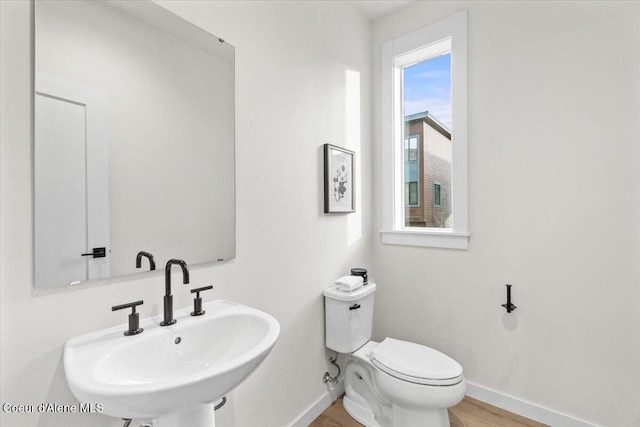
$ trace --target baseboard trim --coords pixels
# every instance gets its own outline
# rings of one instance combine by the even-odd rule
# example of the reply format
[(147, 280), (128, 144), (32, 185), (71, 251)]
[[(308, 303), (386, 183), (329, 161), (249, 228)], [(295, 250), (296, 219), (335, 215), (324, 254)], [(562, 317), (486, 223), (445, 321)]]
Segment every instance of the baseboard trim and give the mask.
[[(598, 426), (529, 402), (519, 399), (473, 383), (467, 382), (467, 390), (466, 395), (483, 402), (547, 425), (555, 427), (598, 427)], [(331, 405), (336, 400), (344, 393), (344, 379), (342, 378), (338, 383), (329, 390), (313, 404), (296, 420), (291, 425), (291, 427), (307, 427)]]
[(593, 424), (577, 419), (543, 407), (496, 391), (491, 389), (467, 382), (467, 390), (466, 395), (473, 398), (505, 410), (525, 417), (535, 421), (555, 427), (598, 427)]
[(313, 404), (295, 421), (291, 425), (291, 427), (307, 427), (331, 405), (336, 400), (344, 393), (344, 381), (342, 377), (336, 385), (335, 385), (322, 396)]

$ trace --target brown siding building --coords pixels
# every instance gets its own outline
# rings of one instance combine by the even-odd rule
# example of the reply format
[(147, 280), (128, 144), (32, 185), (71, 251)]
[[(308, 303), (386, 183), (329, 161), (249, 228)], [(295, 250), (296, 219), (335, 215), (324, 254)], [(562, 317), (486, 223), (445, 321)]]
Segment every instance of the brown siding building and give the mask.
[(413, 227), (425, 227), (444, 228), (451, 227), (452, 220), (451, 199), (451, 132), (441, 123), (428, 112), (424, 112), (405, 117), (405, 225)]

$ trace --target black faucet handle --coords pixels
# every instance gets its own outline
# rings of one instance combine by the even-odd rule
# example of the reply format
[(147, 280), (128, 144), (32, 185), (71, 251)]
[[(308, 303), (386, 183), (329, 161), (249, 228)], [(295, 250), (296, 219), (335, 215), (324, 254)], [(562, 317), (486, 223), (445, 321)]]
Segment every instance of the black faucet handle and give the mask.
[(138, 301), (132, 302), (120, 305), (112, 306), (112, 311), (115, 311), (128, 308), (131, 308), (132, 310), (131, 314), (129, 314), (129, 325), (128, 330), (123, 333), (127, 336), (136, 335), (143, 332), (143, 328), (139, 328), (139, 313), (136, 312), (136, 307), (143, 304), (143, 300)]
[(136, 313), (136, 307), (143, 304), (143, 300), (139, 300), (139, 301), (132, 302), (124, 304), (118, 305), (112, 307), (112, 311), (115, 311), (127, 308), (132, 308), (132, 313)]
[(194, 310), (195, 311), (191, 312), (191, 316), (199, 316), (205, 314), (205, 312), (202, 308), (202, 299), (200, 296), (200, 292), (208, 290), (213, 289), (213, 285), (209, 285), (209, 286), (200, 287), (200, 288), (193, 289), (189, 292), (194, 293), (196, 293), (196, 297), (194, 299)]
[(191, 290), (190, 293), (197, 293), (198, 298), (199, 296), (199, 292), (205, 291), (208, 290), (213, 289), (213, 285), (209, 285), (207, 286), (206, 286), (194, 289)]

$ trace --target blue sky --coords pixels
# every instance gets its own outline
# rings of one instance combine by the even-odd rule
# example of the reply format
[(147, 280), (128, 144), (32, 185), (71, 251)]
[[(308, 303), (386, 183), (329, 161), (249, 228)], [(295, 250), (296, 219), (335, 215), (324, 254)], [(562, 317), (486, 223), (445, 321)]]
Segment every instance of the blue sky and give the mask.
[(410, 66), (404, 69), (404, 100), (405, 116), (427, 111), (452, 131), (451, 104), (451, 53)]

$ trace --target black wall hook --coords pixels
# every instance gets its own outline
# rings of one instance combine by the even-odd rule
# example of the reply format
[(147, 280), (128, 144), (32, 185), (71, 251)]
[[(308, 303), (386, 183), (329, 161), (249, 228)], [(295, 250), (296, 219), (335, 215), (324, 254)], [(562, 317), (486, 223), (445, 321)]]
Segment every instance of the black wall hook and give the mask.
[(507, 300), (506, 304), (505, 304), (500, 305), (505, 308), (507, 311), (507, 313), (510, 313), (517, 308), (511, 301), (511, 284), (506, 284)]

